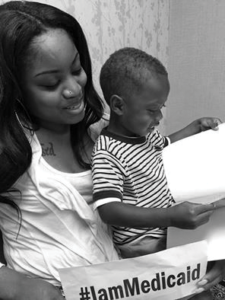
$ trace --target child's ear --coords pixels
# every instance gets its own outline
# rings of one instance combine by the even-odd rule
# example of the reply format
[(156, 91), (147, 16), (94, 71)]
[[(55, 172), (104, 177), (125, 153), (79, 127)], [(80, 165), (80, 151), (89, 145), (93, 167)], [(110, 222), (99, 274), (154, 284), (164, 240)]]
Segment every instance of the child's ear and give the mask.
[(115, 114), (119, 115), (123, 115), (124, 105), (123, 97), (122, 99), (120, 96), (116, 95), (112, 95), (110, 101), (110, 106), (111, 112), (112, 110)]

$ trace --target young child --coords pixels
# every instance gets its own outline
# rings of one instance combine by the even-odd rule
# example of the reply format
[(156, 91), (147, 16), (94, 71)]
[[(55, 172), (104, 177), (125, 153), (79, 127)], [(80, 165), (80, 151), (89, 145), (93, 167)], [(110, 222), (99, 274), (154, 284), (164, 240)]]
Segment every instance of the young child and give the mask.
[(170, 226), (192, 229), (208, 221), (213, 211), (213, 204), (204, 205), (185, 202), (173, 207), (174, 201), (167, 185), (162, 158), (162, 149), (170, 143), (205, 130), (216, 127), (221, 121), (215, 118), (202, 118), (195, 121), (183, 129), (167, 137), (163, 137), (155, 128), (162, 118), (162, 110), (167, 100), (170, 88), (167, 71), (160, 61), (140, 50), (132, 48), (124, 48), (113, 53), (103, 66), (100, 75), (100, 83), (105, 98), (111, 110), (110, 122), (107, 128), (103, 130), (95, 145), (92, 158), (93, 191), (94, 195), (94, 208), (98, 210), (103, 221), (112, 225), (114, 241), (123, 258), (133, 257), (156, 252), (166, 248), (166, 228)]

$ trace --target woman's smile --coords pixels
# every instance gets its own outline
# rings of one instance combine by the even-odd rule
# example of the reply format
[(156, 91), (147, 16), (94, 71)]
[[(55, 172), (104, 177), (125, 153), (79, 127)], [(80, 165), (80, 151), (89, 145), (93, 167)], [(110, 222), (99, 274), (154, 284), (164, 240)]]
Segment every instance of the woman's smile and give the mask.
[(64, 110), (65, 110), (69, 113), (76, 114), (80, 114), (84, 109), (84, 102), (83, 97), (78, 100), (80, 101), (75, 102), (75, 103), (64, 108)]

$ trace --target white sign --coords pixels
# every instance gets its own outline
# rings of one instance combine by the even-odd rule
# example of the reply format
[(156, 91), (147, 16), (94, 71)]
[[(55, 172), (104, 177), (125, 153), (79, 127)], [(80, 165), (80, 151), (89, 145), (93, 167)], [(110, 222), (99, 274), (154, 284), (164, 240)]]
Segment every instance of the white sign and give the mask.
[(182, 298), (195, 292), (196, 284), (206, 272), (207, 258), (207, 242), (200, 242), (173, 248), (153, 254), (140, 257), (109, 262), (101, 264), (70, 268), (60, 269), (59, 272), (65, 294), (67, 300), (109, 300), (122, 299), (145, 300), (172, 300)]

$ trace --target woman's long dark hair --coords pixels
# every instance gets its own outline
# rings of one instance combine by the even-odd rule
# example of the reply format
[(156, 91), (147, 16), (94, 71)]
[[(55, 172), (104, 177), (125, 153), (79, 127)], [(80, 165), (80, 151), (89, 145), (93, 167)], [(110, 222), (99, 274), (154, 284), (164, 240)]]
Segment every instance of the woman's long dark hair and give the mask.
[(34, 119), (27, 113), (24, 102), (21, 81), (23, 73), (27, 65), (32, 59), (32, 49), (31, 45), (34, 38), (44, 33), (48, 30), (57, 28), (64, 29), (71, 37), (80, 55), (81, 64), (87, 75), (87, 82), (85, 88), (85, 100), (86, 108), (84, 120), (77, 124), (71, 125), (71, 142), (75, 156), (82, 167), (87, 168), (91, 167), (82, 159), (84, 150), (83, 137), (90, 125), (96, 122), (102, 117), (103, 111), (103, 103), (94, 88), (93, 84), (91, 62), (86, 40), (81, 27), (74, 17), (50, 5), (27, 1), (11, 1), (0, 6), (0, 196), (0, 202), (10, 204), (17, 208), (17, 206), (10, 198), (7, 193), (20, 176), (29, 168), (32, 158), (32, 150), (29, 142), (24, 132), (24, 127), (29, 128), (32, 132)]

